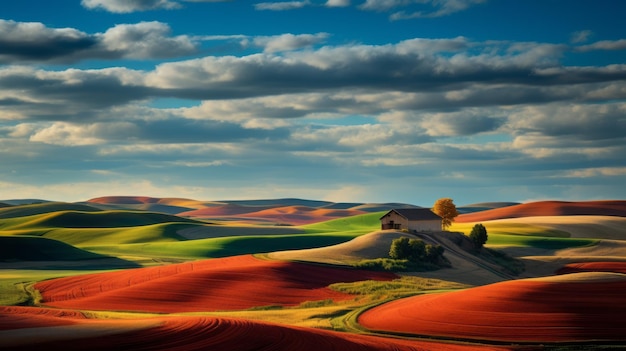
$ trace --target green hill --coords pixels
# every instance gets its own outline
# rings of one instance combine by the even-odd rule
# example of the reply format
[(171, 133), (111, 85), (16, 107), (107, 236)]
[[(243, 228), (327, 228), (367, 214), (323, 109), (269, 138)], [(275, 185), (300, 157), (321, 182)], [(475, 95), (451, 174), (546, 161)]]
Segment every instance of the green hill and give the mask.
[(109, 257), (80, 249), (59, 241), (46, 238), (26, 236), (0, 236), (0, 261), (67, 261), (96, 259)]
[(45, 203), (41, 203), (24, 205), (20, 205), (0, 208), (0, 219), (22, 217), (61, 211), (71, 211), (94, 212), (102, 211), (101, 210), (91, 206), (80, 204), (60, 202), (47, 202)]
[(381, 212), (376, 212), (360, 215), (346, 217), (312, 224), (299, 227), (309, 233), (341, 232), (346, 233), (350, 232), (351, 233), (358, 232), (363, 234), (380, 229), (380, 219), (387, 211), (383, 211)]
[(151, 225), (170, 222), (201, 223), (196, 221), (167, 214), (138, 211), (119, 211), (114, 211), (87, 212), (77, 211), (59, 211), (50, 213), (0, 220), (0, 229), (9, 230), (47, 228), (114, 228)]

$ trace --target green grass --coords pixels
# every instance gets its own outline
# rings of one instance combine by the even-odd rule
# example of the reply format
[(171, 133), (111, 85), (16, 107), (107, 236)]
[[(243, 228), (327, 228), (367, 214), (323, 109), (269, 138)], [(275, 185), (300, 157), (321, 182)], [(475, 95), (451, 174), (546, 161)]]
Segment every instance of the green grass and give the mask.
[(32, 288), (33, 283), (45, 280), (50, 279), (83, 274), (96, 273), (114, 270), (50, 270), (28, 269), (2, 269), (0, 272), (0, 305), (8, 306), (15, 305), (32, 305), (38, 297), (38, 293)]
[(469, 288), (470, 286), (464, 284), (436, 279), (411, 276), (405, 276), (391, 281), (383, 281), (371, 280), (348, 283), (339, 283), (331, 284), (329, 288), (344, 293), (360, 295), (368, 295), (374, 299), (389, 298), (397, 298), (404, 297), (426, 292), (445, 291)]
[(322, 233), (333, 232), (356, 233), (365, 234), (380, 229), (380, 219), (386, 212), (377, 212), (353, 216), (316, 223), (299, 227), (309, 233)]
[(10, 279), (0, 279), (0, 305), (4, 306), (23, 305), (28, 305), (31, 300), (31, 296), (26, 292), (25, 284), (18, 279), (8, 280)]
[(351, 234), (301, 234), (297, 235), (287, 235), (273, 236), (269, 235), (259, 236), (238, 236), (219, 238), (203, 239), (175, 242), (164, 242), (118, 245), (85, 246), (86, 249), (99, 253), (117, 256), (146, 256), (162, 258), (176, 258), (191, 259), (214, 258), (246, 254), (266, 253), (276, 251), (313, 248), (338, 244), (354, 239), (355, 235)]
[(353, 265), (357, 268), (382, 271), (401, 272), (421, 272), (437, 270), (443, 268), (436, 264), (428, 262), (412, 262), (406, 259), (376, 258), (378, 259), (371, 259), (361, 260)]
[(524, 236), (522, 235), (501, 235), (488, 233), (488, 237), (487, 246), (513, 246), (530, 247), (554, 250), (577, 247), (594, 245), (599, 241), (591, 239), (568, 238), (550, 237)]
[(180, 230), (194, 225), (193, 224), (181, 223), (159, 223), (155, 224), (133, 227), (109, 228), (60, 228), (48, 230), (43, 236), (79, 246), (85, 246), (115, 244), (127, 244), (157, 242), (168, 242), (185, 241), (186, 239), (176, 233)]
[[(544, 227), (532, 224), (518, 223), (492, 223), (486, 222), (481, 224), (483, 224), (487, 230), (489, 236), (494, 235), (515, 235), (547, 237), (566, 238), (571, 236), (569, 232)], [(471, 231), (475, 223), (453, 223), (449, 230), (469, 234)]]

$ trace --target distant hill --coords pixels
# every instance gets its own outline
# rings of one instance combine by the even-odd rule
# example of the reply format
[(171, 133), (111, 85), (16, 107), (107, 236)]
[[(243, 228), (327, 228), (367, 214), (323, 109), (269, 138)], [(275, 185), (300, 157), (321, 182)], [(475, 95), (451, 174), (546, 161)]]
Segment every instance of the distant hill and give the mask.
[(500, 208), (518, 205), (521, 203), (515, 202), (481, 202), (483, 203), (478, 203), (461, 206), (456, 209), (462, 214), (483, 211)]
[(107, 196), (90, 199), (82, 203), (106, 210), (139, 210), (144, 211), (165, 213), (175, 215), (183, 212), (190, 211), (214, 205), (214, 203), (182, 198), (158, 198), (142, 196)]
[(38, 222), (39, 225), (44, 226), (72, 228), (110, 228), (119, 227), (142, 226), (168, 222), (196, 222), (192, 220), (166, 214), (137, 211), (104, 211), (95, 213), (72, 211), (63, 211), (41, 218)]
[(23, 205), (16, 205), (8, 207), (0, 208), (0, 219), (21, 217), (63, 211), (97, 212), (102, 210), (86, 205), (73, 203), (57, 202), (46, 202), (42, 203)]
[(604, 201), (583, 201), (577, 202), (555, 201), (544, 201), (527, 203), (477, 212), (464, 214), (459, 215), (454, 221), (458, 223), (486, 221), (500, 219), (539, 216), (559, 216), (582, 215), (597, 215), (626, 217), (626, 201), (612, 200)]
[(6, 200), (0, 200), (0, 202), (11, 205), (19, 205), (36, 204), (41, 203), (50, 202), (49, 200), (33, 199), (10, 199)]

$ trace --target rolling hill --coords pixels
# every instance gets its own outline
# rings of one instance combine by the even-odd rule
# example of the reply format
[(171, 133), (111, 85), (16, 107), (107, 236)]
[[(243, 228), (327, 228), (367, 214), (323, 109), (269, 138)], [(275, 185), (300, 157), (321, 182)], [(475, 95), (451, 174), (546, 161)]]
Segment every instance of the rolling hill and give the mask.
[(499, 219), (525, 217), (538, 216), (562, 216), (585, 215), (615, 216), (626, 217), (626, 201), (614, 201), (582, 201), (578, 202), (550, 201), (533, 202), (482, 211), (473, 213), (461, 214), (454, 220), (459, 223), (474, 222), (479, 222)]

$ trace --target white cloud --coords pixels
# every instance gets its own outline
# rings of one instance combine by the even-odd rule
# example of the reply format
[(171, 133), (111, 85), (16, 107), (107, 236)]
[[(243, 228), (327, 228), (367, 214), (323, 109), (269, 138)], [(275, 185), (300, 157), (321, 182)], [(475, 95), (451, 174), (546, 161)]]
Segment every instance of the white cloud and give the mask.
[(576, 50), (584, 52), (598, 50), (614, 51), (615, 50), (626, 50), (626, 39), (621, 39), (617, 40), (607, 40), (595, 42), (591, 44), (575, 47)]
[(122, 24), (114, 26), (103, 33), (88, 34), (71, 28), (50, 28), (38, 22), (19, 22), (0, 20), (0, 45), (3, 49), (0, 53), (0, 63), (19, 63), (38, 62), (69, 63), (89, 59), (118, 59), (122, 58), (145, 59), (176, 57), (191, 54), (197, 52), (197, 43), (195, 39), (184, 35), (172, 37), (170, 28), (167, 24), (159, 22), (142, 22), (135, 24)]
[(594, 178), (599, 176), (604, 177), (615, 177), (626, 176), (626, 167), (602, 167), (598, 168), (589, 168), (564, 171), (554, 177), (575, 178)]
[(325, 5), (325, 6), (330, 7), (346, 7), (350, 6), (351, 2), (350, 0), (328, 0)]
[(70, 146), (80, 146), (104, 144), (107, 140), (106, 136), (118, 138), (122, 138), (126, 135), (132, 135), (133, 131), (136, 126), (128, 122), (102, 123), (98, 123), (86, 125), (79, 125), (62, 122), (58, 122), (37, 131), (29, 137), (29, 141), (38, 142), (48, 144)]
[(81, 3), (85, 8), (92, 9), (101, 9), (115, 13), (128, 13), (141, 11), (156, 10), (162, 9), (167, 10), (178, 9), (182, 8), (181, 2), (205, 3), (222, 2), (232, 1), (230, 0), (82, 0)]
[(80, 4), (89, 9), (96, 9), (100, 8), (115, 13), (128, 13), (138, 11), (143, 11), (159, 9), (176, 9), (182, 7), (177, 1), (161, 0), (82, 0)]
[(294, 50), (312, 46), (321, 42), (322, 42), (329, 37), (329, 33), (305, 34), (296, 35), (289, 33), (275, 36), (261, 36), (253, 38), (253, 42), (256, 46), (263, 47), (265, 52), (276, 52)]
[(187, 36), (183, 35), (175, 37), (170, 37), (171, 31), (169, 25), (159, 22), (141, 22), (136, 24), (131, 24), (117, 25), (103, 33), (101, 37), (103, 46), (107, 52), (116, 53), (121, 53), (121, 56), (129, 58), (162, 58), (176, 56), (180, 56), (196, 52), (196, 44)]
[(391, 14), (390, 19), (395, 20), (417, 18), (430, 18), (447, 16), (457, 12), (463, 11), (477, 4), (483, 3), (487, 0), (367, 0), (358, 7), (364, 10), (386, 12), (405, 7), (412, 9), (414, 5), (418, 5), (422, 8), (426, 7), (426, 10), (412, 11), (413, 10), (403, 11), (398, 11)]
[(307, 6), (311, 5), (311, 2), (307, 0), (303, 1), (297, 1), (275, 2), (268, 2), (258, 3), (254, 5), (256, 10), (284, 11), (289, 10), (298, 9)]

